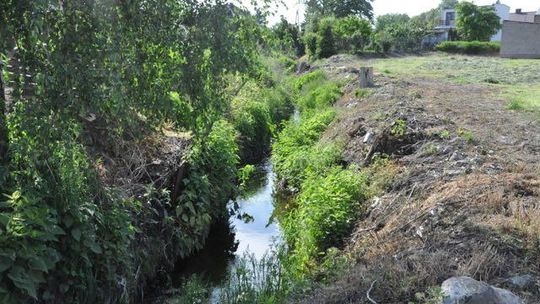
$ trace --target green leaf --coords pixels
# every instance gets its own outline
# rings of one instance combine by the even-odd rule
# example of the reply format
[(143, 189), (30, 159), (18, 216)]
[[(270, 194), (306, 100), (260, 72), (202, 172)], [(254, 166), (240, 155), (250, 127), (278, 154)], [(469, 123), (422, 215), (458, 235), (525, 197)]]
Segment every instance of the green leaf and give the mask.
[(86, 247), (87, 247), (93, 252), (97, 254), (102, 254), (102, 250), (101, 248), (95, 241), (91, 240), (85, 240), (84, 243)]
[(42, 258), (36, 257), (32, 257), (30, 260), (30, 268), (36, 270), (38, 270), (44, 272), (48, 272), (48, 268), (45, 262)]
[(81, 237), (81, 230), (78, 228), (73, 228), (75, 229), (71, 230), (71, 235), (76, 241), (80, 241)]
[(13, 260), (9, 258), (4, 256), (0, 256), (0, 273), (1, 273), (7, 270), (12, 266), (14, 261)]
[(56, 225), (55, 225), (51, 227), (51, 231), (50, 232), (55, 235), (64, 235), (66, 234), (64, 230), (58, 226)]
[(23, 268), (19, 266), (14, 266), (8, 274), (8, 276), (12, 281), (14, 285), (20, 289), (24, 290), (28, 295), (37, 300), (37, 285), (35, 281), (30, 277), (29, 273)]
[(0, 225), (5, 226), (3, 227), (7, 226), (11, 218), (12, 217), (5, 213), (0, 213)]

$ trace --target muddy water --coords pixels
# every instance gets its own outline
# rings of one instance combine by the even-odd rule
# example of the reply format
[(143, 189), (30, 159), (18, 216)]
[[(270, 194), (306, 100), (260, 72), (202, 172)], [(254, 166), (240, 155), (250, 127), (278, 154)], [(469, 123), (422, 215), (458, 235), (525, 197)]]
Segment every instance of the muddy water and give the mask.
[(212, 302), (216, 303), (219, 296), (219, 287), (226, 279), (235, 266), (235, 260), (245, 254), (252, 254), (257, 258), (261, 258), (280, 237), (280, 231), (272, 216), (274, 211), (273, 195), (274, 175), (270, 161), (266, 161), (256, 167), (256, 171), (248, 183), (246, 194), (236, 199), (240, 209), (240, 213), (246, 215), (242, 219), (235, 216), (231, 217), (228, 223), (223, 223), (213, 226), (207, 242), (207, 246), (191, 258), (179, 262), (175, 268), (173, 280), (174, 287), (180, 287), (183, 281), (193, 275), (197, 275), (205, 281), (209, 283), (212, 288)]

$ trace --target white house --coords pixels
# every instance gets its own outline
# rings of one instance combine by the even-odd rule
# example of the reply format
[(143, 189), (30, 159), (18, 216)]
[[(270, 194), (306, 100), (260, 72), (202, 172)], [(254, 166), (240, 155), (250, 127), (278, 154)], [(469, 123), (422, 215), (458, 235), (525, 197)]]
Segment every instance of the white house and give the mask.
[[(505, 20), (509, 20), (510, 14), (510, 8), (508, 5), (502, 4), (498, 1), (493, 5), (497, 15), (499, 16), (501, 24), (502, 25)], [(502, 26), (501, 28), (496, 34), (491, 37), (491, 41), (501, 41), (502, 37)]]
[[(457, 39), (456, 30), (456, 25), (457, 13), (455, 9), (444, 9), (441, 13), (441, 19), (438, 26), (436, 26), (434, 30), (437, 35), (437, 40), (441, 41), (452, 40)], [(504, 20), (509, 20), (510, 16), (510, 9), (509, 5), (501, 4), (499, 0), (491, 6), (493, 6), (497, 15), (499, 16), (501, 24), (502, 24)], [(496, 34), (491, 37), (491, 41), (501, 41), (501, 35), (502, 31), (500, 29)]]

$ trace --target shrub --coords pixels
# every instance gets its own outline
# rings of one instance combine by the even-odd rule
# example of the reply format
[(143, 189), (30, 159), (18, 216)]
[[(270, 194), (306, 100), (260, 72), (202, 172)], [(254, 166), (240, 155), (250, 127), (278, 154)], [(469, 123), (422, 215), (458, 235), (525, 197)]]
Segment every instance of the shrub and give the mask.
[(299, 125), (290, 121), (279, 135), (273, 146), (273, 164), (278, 177), (287, 179), (288, 183), (294, 187), (300, 187), (301, 181), (305, 178), (307, 167), (311, 171), (321, 172), (328, 166), (336, 162), (342, 152), (337, 146), (331, 145), (318, 147), (313, 145), (319, 140), (320, 135), (334, 119), (336, 111), (328, 110), (315, 114), (311, 117), (303, 116)]
[(369, 40), (372, 31), (370, 22), (357, 16), (348, 16), (348, 17), (337, 19), (333, 27), (337, 42), (337, 46), (339, 50), (356, 52), (361, 51)]
[(281, 56), (279, 59), (280, 64), (285, 68), (287, 72), (294, 72), (295, 69), (298, 62), (286, 56)]
[(305, 95), (298, 99), (297, 104), (301, 111), (320, 109), (332, 105), (341, 95), (341, 91), (338, 85), (332, 82), (328, 82), (311, 90)]
[(318, 85), (322, 83), (326, 80), (326, 76), (322, 70), (317, 70), (306, 74), (305, 74), (299, 77), (292, 80), (292, 87), (298, 92), (304, 89), (309, 85)]
[(249, 163), (253, 163), (260, 159), (268, 152), (272, 133), (272, 123), (269, 110), (266, 104), (242, 98), (238, 98), (233, 101), (232, 122), (235, 128), (239, 133), (238, 140), (240, 151), (240, 157), (243, 162)]
[(500, 42), (490, 42), (470, 41), (472, 42), (464, 41), (446, 41), (441, 43), (436, 46), (436, 50), (449, 53), (473, 54), (489, 54), (498, 53), (500, 50)]
[(333, 24), (334, 18), (325, 18), (320, 21), (319, 32), (319, 36), (317, 42), (317, 58), (327, 58), (337, 53), (336, 46), (334, 34), (333, 29)]
[(315, 33), (311, 32), (308, 32), (304, 37), (304, 41), (306, 49), (306, 53), (312, 58), (316, 58), (317, 56), (317, 43), (320, 39), (319, 35)]
[(309, 272), (312, 265), (328, 248), (341, 246), (345, 237), (350, 234), (359, 215), (364, 207), (362, 203), (365, 199), (365, 195), (367, 184), (365, 176), (355, 169), (344, 170), (340, 167), (334, 167), (325, 174), (310, 174), (302, 184), (302, 190), (297, 199), (298, 205), (296, 209), (289, 213), (284, 222), (284, 230), (286, 239), (292, 246), (294, 263), (300, 273)]

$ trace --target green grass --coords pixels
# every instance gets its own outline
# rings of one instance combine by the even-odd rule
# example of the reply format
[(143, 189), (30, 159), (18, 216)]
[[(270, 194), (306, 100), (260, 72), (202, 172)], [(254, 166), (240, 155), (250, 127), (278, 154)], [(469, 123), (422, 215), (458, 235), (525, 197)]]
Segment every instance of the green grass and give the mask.
[(501, 97), (508, 102), (507, 108), (513, 110), (532, 111), (540, 114), (540, 60), (522, 59), (510, 59), (494, 57), (489, 57), (458, 55), (436, 54), (428, 56), (412, 56), (399, 58), (381, 59), (376, 59), (371, 62), (375, 69), (387, 74), (390, 69), (395, 76), (410, 77), (410, 75), (435, 78), (461, 84), (481, 84), (492, 86), (501, 92)]
[(532, 111), (540, 114), (540, 84), (530, 86), (525, 85), (511, 86), (507, 86), (503, 91), (502, 95), (504, 99), (508, 101), (507, 108), (510, 110), (521, 110)]
[(359, 98), (364, 98), (369, 97), (372, 93), (373, 92), (367, 89), (356, 89), (355, 94), (356, 97)]

